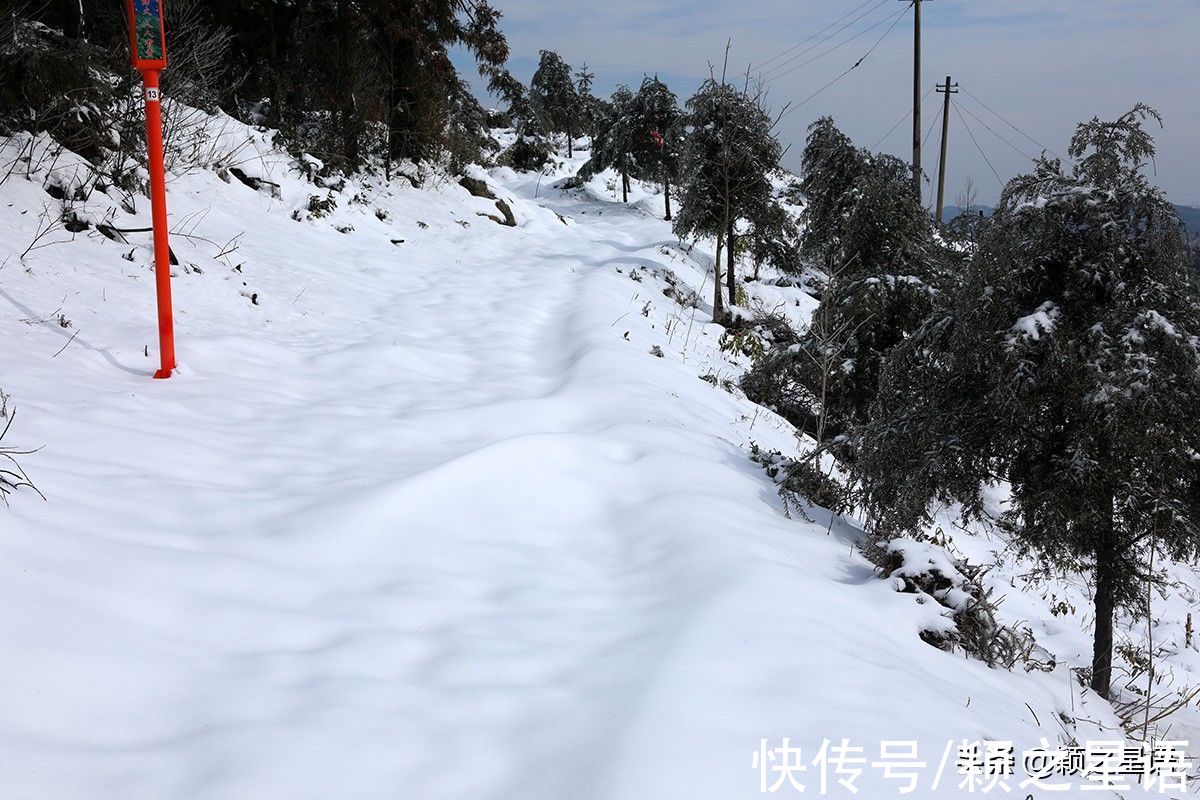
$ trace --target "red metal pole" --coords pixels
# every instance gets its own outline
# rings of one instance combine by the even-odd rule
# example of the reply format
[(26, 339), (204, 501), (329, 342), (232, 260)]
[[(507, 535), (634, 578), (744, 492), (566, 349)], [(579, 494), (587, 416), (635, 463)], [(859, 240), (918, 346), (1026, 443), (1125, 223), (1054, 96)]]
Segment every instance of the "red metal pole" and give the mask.
[(176, 365), (175, 356), (168, 231), (159, 78), (158, 70), (146, 70), (142, 72), (144, 81), (147, 127), (148, 167), (150, 179), (152, 218), (154, 242), (156, 290), (157, 296), (160, 357), (160, 368), (153, 376), (157, 379), (169, 379)]

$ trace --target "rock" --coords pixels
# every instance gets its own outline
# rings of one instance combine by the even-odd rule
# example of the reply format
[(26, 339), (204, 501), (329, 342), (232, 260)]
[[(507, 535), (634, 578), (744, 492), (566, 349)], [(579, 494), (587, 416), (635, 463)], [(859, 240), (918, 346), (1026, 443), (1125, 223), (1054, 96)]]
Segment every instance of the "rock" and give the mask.
[(460, 179), (459, 184), (473, 196), (493, 200), (497, 199), (484, 180), (468, 177), (464, 177)]

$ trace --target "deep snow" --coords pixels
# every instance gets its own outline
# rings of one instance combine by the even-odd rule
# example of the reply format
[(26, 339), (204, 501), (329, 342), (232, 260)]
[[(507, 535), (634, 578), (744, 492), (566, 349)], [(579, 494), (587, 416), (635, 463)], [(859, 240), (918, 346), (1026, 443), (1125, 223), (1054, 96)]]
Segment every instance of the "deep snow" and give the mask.
[[(874, 762), (882, 740), (915, 740), (928, 766), (913, 797), (963, 797), (956, 775), (928, 788), (948, 740), (1003, 739), (1022, 746), (1115, 737), (1112, 709), (1077, 686), (1067, 668), (1087, 664), (1086, 620), (1050, 617), (1045, 599), (1015, 583), (1020, 564), (998, 567), (993, 582), (1013, 581), (1012, 619), (1034, 620), (1039, 637), (1064, 660), (1052, 674), (1000, 671), (923, 644), (919, 631), (945, 622), (939, 605), (893, 590), (855, 550), (858, 528), (814, 509), (812, 522), (786, 515), (772, 483), (748, 457), (749, 443), (795, 453), (795, 432), (777, 416), (699, 377), (737, 378), (744, 361), (722, 353), (709, 318), (711, 251), (681, 249), (647, 186), (624, 208), (599, 178), (580, 192), (553, 188), (579, 161), (548, 176), (476, 171), (512, 206), (520, 226), (507, 229), (480, 215), (496, 209), (445, 178), (418, 188), (371, 179), (331, 192), (314, 185), (260, 133), (224, 122), (243, 170), (279, 184), (278, 198), (202, 167), (170, 178), (180, 372), (155, 383), (154, 299), (148, 236), (130, 233), (129, 244), (57, 231), (21, 260), (44, 206), (59, 211), (42, 184), (71, 182), (81, 166), (67, 155), (1, 184), (0, 385), (19, 410), (9, 443), (44, 447), (23, 461), (48, 502), (25, 492), (0, 519), (0, 798), (247, 799), (282, 798), (690, 798), (710, 800), (760, 796), (755, 750), (788, 737), (811, 758), (824, 740), (848, 738)], [(73, 205), (81, 216), (130, 229), (149, 225), (146, 200), (131, 214), (99, 192)], [(803, 319), (815, 302), (798, 289), (756, 285), (750, 296)], [(862, 798), (895, 797), (897, 784), (868, 766), (856, 783)], [(696, 311), (664, 295), (667, 272), (702, 298)], [(960, 536), (961, 550), (995, 559), (986, 536)], [(309, 196), (338, 201), (329, 217), (308, 219)], [(8, 140), (2, 152), (6, 164), (27, 141)], [(851, 796), (831, 779), (830, 796)]]

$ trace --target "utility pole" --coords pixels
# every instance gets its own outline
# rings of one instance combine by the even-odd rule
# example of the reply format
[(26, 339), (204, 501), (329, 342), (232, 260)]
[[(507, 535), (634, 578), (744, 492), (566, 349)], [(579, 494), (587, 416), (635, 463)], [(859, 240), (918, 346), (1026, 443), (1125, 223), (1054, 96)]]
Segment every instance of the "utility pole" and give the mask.
[(913, 158), (912, 162), (914, 189), (919, 200), (922, 196), (922, 172), (921, 159), (922, 155), (921, 104), (921, 7), (923, 0), (903, 0), (912, 4), (914, 12), (914, 73), (913, 96)]
[(936, 222), (940, 226), (943, 221), (945, 180), (947, 155), (949, 119), (951, 95), (958, 92), (958, 83), (951, 84), (951, 76), (947, 75), (945, 85), (937, 85), (937, 92), (945, 94), (939, 172), (936, 211)]

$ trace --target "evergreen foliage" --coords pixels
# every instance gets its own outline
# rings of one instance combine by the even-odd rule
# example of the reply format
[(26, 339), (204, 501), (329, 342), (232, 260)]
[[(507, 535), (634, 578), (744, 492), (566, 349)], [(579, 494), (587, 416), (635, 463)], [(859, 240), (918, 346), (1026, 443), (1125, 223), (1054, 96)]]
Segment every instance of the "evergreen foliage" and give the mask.
[(636, 178), (658, 182), (663, 186), (666, 217), (668, 221), (672, 220), (671, 199), (671, 187), (678, 179), (681, 152), (683, 144), (682, 115), (676, 95), (656, 76), (645, 78), (633, 99), (629, 112), (631, 117), (633, 160), (638, 170)]
[(724, 309), (720, 280), (722, 250), (728, 250), (726, 274), (729, 305), (736, 303), (736, 278), (734, 270), (734, 238), (738, 221), (742, 219), (753, 220), (767, 211), (774, 196), (770, 176), (779, 166), (782, 149), (773, 134), (773, 122), (758, 99), (725, 83), (709, 79), (687, 103), (686, 138), (681, 161), (681, 179), (683, 186), (679, 211), (673, 229), (682, 240), (709, 236), (717, 238), (714, 295), (714, 321), (723, 321)]
[[(820, 264), (825, 273), (825, 289), (813, 324), (796, 348), (775, 349), (757, 363), (744, 384), (753, 399), (775, 395), (763, 388), (774, 382), (806, 389), (789, 393), (797, 405), (777, 410), (799, 424), (819, 418), (835, 436), (867, 421), (883, 367), (891, 350), (906, 339), (940, 304), (944, 282), (943, 254), (935, 244), (928, 216), (911, 192), (911, 168), (899, 159), (858, 149), (827, 117), (813, 123), (802, 159), (803, 177), (800, 187), (807, 201), (801, 247), (806, 257)], [(812, 405), (802, 405), (806, 396)]]
[(1095, 120), (1079, 125), (1068, 152), (1077, 163), (1068, 171), (1057, 159), (1041, 158), (1034, 171), (1009, 182), (993, 220), (984, 228), (972, 269), (947, 310), (934, 315), (896, 351), (883, 374), (873, 421), (858, 440), (858, 469), (874, 524), (895, 531), (911, 530), (925, 522), (933, 500), (961, 502), (968, 516), (984, 514), (983, 484), (1002, 479), (1011, 484), (1011, 505), (1003, 520), (1021, 546), (1073, 571), (1089, 569), (1094, 573), (1096, 623), (1091, 686), (1102, 695), (1111, 689), (1114, 610), (1137, 605), (1147, 583), (1159, 579), (1148, 567), (1152, 550), (1177, 558), (1193, 558), (1200, 547), (1200, 452), (1200, 427), (1194, 411), (1200, 404), (1200, 305), (1186, 278), (1186, 245), (1176, 211), (1142, 173), (1155, 151), (1144, 124), (1158, 115), (1141, 105), (1114, 122)]
[(529, 95), (532, 112), (536, 115), (544, 131), (551, 134), (562, 134), (566, 137), (568, 159), (573, 157), (573, 139), (578, 129), (580, 112), (582, 104), (572, 76), (571, 68), (556, 52), (542, 50), (539, 65), (530, 83)]
[(603, 102), (592, 93), (595, 77), (586, 63), (575, 73), (576, 89), (579, 98), (578, 113), (578, 127), (593, 140), (597, 133), (597, 123), (601, 117), (603, 109)]
[[(485, 0), (177, 0), (166, 6), (169, 68), (164, 75), (164, 94), (205, 109), (218, 107), (235, 116), (280, 128), (286, 143), (317, 154), (335, 169), (355, 170), (373, 156), (390, 160), (440, 158), (446, 149), (476, 160), (487, 142), (477, 102), (470, 98), (448, 55), (449, 48), (460, 47), (473, 54), (481, 73), (493, 82), (501, 75), (509, 50), (499, 26), (500, 14)], [(55, 131), (65, 113), (122, 103), (131, 87), (124, 2), (59, 1), (15, 7), (0, 27), (0, 124), (8, 130)], [(374, 126), (384, 129), (382, 137), (371, 133)], [(115, 87), (110, 79), (114, 74), (123, 78)]]
[(589, 160), (580, 171), (580, 177), (586, 180), (606, 169), (615, 169), (621, 176), (623, 199), (627, 203), (630, 177), (641, 173), (637, 159), (636, 132), (633, 112), (634, 96), (627, 86), (619, 86), (608, 102), (599, 108), (599, 118)]

